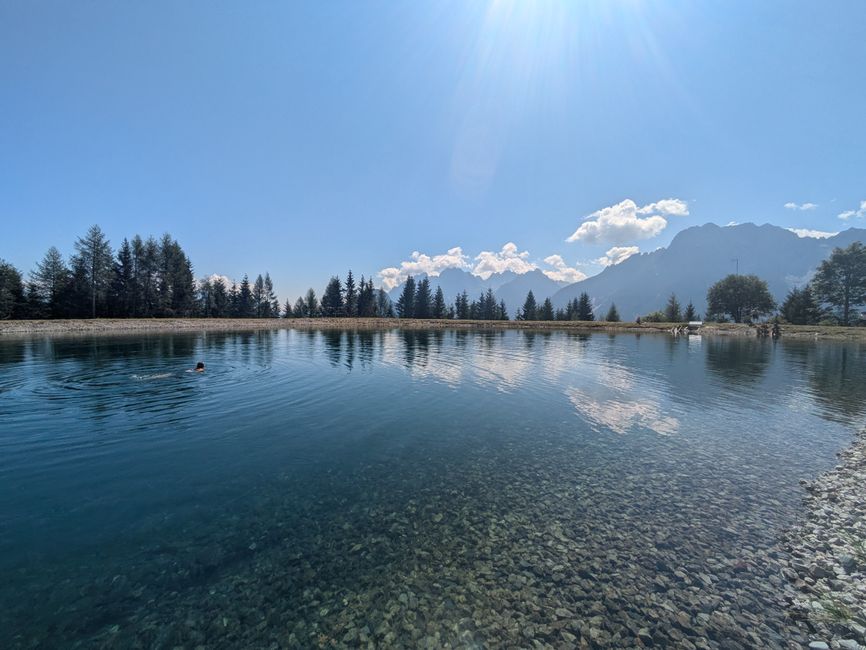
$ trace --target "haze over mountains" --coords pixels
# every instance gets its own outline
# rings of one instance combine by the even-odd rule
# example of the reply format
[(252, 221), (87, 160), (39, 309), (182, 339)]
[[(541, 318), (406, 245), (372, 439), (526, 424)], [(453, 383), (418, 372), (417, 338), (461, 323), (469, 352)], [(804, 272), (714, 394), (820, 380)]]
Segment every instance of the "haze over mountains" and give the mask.
[[(844, 247), (855, 241), (866, 242), (866, 229), (851, 228), (828, 238), (802, 237), (784, 228), (767, 224), (760, 226), (750, 223), (722, 227), (710, 223), (680, 231), (669, 246), (652, 252), (634, 255), (594, 276), (572, 284), (556, 282), (537, 269), (520, 275), (510, 271), (491, 275), (487, 280), (460, 269), (446, 269), (438, 276), (430, 276), (431, 289), (441, 286), (448, 303), (464, 290), (474, 299), (489, 288), (493, 289), (498, 299), (504, 300), (513, 319), (531, 288), (538, 302), (550, 297), (555, 307), (562, 307), (585, 291), (590, 295), (596, 314), (604, 314), (612, 303), (616, 304), (622, 318), (627, 321), (663, 307), (672, 292), (684, 305), (691, 300), (700, 314), (706, 313), (706, 291), (713, 283), (731, 273), (754, 274), (767, 281), (770, 291), (780, 303), (790, 289), (807, 283), (818, 266), (836, 247)], [(401, 283), (388, 294), (396, 301), (403, 288)]]

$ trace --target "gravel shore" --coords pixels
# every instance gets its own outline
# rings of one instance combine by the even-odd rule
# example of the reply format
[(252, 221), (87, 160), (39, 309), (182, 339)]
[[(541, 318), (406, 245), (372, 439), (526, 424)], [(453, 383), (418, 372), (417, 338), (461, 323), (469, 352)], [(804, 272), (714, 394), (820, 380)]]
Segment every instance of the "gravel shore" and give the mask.
[[(46, 335), (134, 333), (139, 332), (190, 332), (203, 331), (285, 329), (425, 329), (498, 330), (507, 329), (530, 330), (558, 330), (617, 333), (669, 333), (681, 324), (657, 323), (558, 321), (492, 321), (378, 318), (256, 319), (173, 318), (157, 319), (99, 319), (12, 320), (0, 321), (0, 336), (19, 335)], [(866, 328), (817, 326), (783, 326), (782, 337), (821, 340), (843, 340), (866, 341)], [(704, 335), (725, 335), (756, 336), (756, 329), (750, 325), (710, 323), (701, 327), (700, 333)]]
[(804, 482), (807, 493), (805, 500), (806, 512), (802, 523), (787, 535), (786, 544), (790, 562), (782, 572), (798, 592), (791, 602), (792, 616), (803, 621), (811, 631), (812, 642), (809, 647), (815, 650), (826, 648), (853, 650), (866, 646), (866, 502), (863, 497), (866, 484), (866, 430), (863, 430), (853, 445), (839, 454), (840, 464), (834, 469), (811, 482)]

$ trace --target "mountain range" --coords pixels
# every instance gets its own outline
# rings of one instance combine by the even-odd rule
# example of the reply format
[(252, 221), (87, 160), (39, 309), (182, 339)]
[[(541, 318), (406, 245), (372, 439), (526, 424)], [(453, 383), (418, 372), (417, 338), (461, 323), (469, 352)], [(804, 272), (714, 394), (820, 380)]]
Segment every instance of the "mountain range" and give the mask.
[[(499, 300), (504, 300), (511, 316), (515, 316), (530, 289), (539, 303), (549, 296), (557, 309), (585, 292), (589, 294), (596, 314), (602, 316), (613, 302), (625, 321), (662, 308), (673, 292), (684, 306), (691, 300), (700, 314), (705, 313), (707, 288), (730, 273), (754, 274), (766, 281), (773, 296), (781, 302), (790, 289), (807, 283), (817, 267), (837, 247), (845, 247), (855, 241), (866, 242), (866, 229), (851, 228), (828, 238), (801, 237), (785, 228), (767, 224), (759, 226), (749, 223), (722, 227), (711, 223), (683, 230), (675, 236), (668, 247), (630, 257), (619, 264), (607, 267), (598, 274), (573, 284), (554, 282), (539, 269), (519, 275), (509, 271), (483, 279), (461, 269), (446, 269), (438, 276), (429, 276), (432, 289), (441, 286), (449, 303), (464, 290), (474, 299), (491, 287)], [(388, 293), (395, 300), (399, 297), (403, 284)]]

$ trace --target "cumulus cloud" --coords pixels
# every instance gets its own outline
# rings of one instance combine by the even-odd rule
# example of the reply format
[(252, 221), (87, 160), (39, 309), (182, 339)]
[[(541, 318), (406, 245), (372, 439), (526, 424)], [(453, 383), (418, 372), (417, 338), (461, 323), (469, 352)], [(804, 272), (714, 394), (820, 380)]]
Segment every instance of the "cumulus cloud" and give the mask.
[(198, 282), (199, 289), (203, 286), (205, 282), (215, 283), (220, 278), (227, 289), (231, 288), (234, 281), (230, 279), (224, 275), (214, 273), (215, 274), (201, 278)]
[(789, 202), (784, 204), (784, 208), (794, 210), (806, 211), (815, 209), (819, 206), (813, 203), (807, 202), (802, 204), (798, 204), (794, 202)]
[(618, 264), (639, 252), (639, 246), (619, 246), (610, 248), (605, 254), (605, 255), (595, 260), (596, 263), (606, 267)]
[(615, 244), (623, 244), (638, 239), (647, 239), (656, 236), (666, 228), (667, 224), (666, 216), (685, 216), (689, 215), (687, 203), (679, 199), (671, 198), (651, 203), (640, 207), (631, 199), (627, 199), (615, 205), (603, 208), (589, 215), (578, 228), (566, 241), (570, 242), (581, 241), (586, 243), (607, 242)]
[(808, 229), (787, 228), (789, 231), (794, 233), (801, 238), (817, 238), (819, 239), (832, 237), (840, 233), (837, 232), (830, 232)]
[(544, 262), (552, 267), (552, 270), (544, 270), (543, 273), (549, 278), (557, 282), (565, 282), (572, 283), (580, 281), (586, 278), (586, 274), (574, 267), (569, 267), (562, 257), (558, 254), (554, 254), (544, 258)]
[(860, 203), (859, 209), (846, 211), (839, 214), (838, 218), (843, 220), (847, 220), (853, 217), (856, 218), (862, 218), (866, 217), (866, 200), (862, 200)]
[(406, 280), (409, 275), (424, 273), (430, 276), (437, 276), (444, 270), (448, 268), (470, 269), (471, 265), (468, 256), (463, 253), (460, 246), (449, 249), (446, 253), (432, 256), (415, 251), (411, 255), (409, 260), (401, 262), (399, 267), (388, 267), (378, 271), (384, 289), (389, 290)]
[(507, 271), (512, 271), (518, 274), (522, 274), (536, 269), (537, 265), (529, 261), (529, 251), (519, 252), (516, 244), (510, 242), (505, 244), (499, 252), (483, 251), (475, 257), (476, 264), (472, 270), (473, 274), (485, 279), (489, 278), (492, 274)]

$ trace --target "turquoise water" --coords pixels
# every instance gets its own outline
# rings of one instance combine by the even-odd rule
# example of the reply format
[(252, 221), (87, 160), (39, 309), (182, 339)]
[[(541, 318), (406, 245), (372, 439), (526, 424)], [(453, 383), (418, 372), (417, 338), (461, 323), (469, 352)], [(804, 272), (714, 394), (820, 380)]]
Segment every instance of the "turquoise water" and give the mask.
[[(283, 331), (88, 338), (0, 339), (0, 647), (391, 647), (570, 646), (585, 638), (592, 647), (630, 647), (645, 633), (664, 645), (689, 639), (699, 647), (778, 645), (801, 634), (784, 610), (773, 562), (778, 535), (797, 519), (802, 493), (799, 482), (829, 468), (866, 414), (866, 349), (862, 345), (743, 339), (560, 333), (425, 331)], [(208, 364), (205, 374), (187, 372), (200, 359)]]

